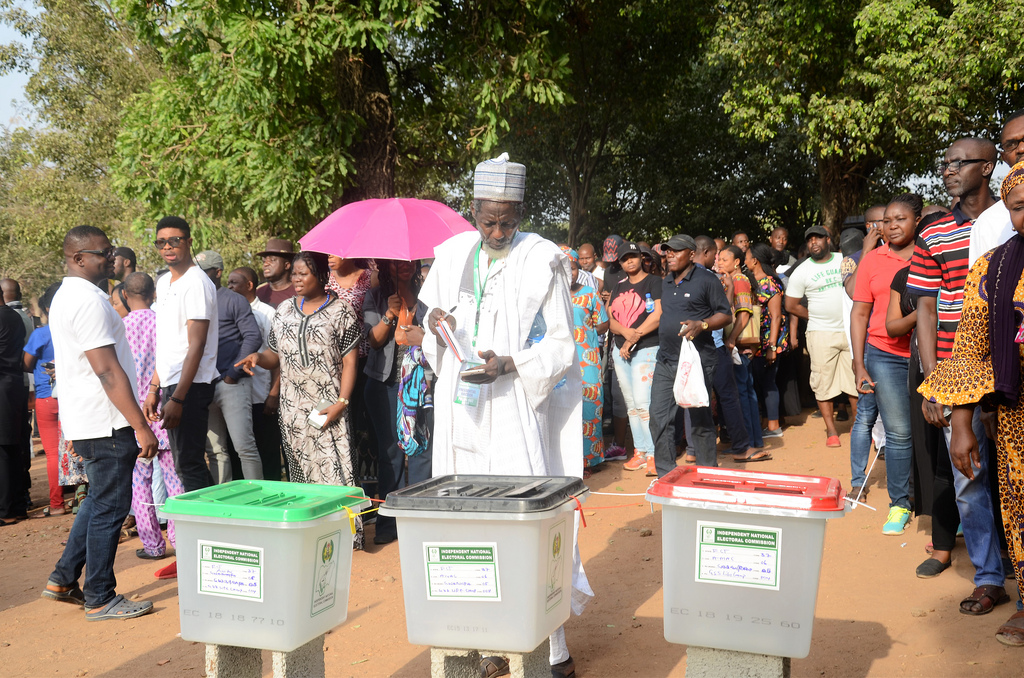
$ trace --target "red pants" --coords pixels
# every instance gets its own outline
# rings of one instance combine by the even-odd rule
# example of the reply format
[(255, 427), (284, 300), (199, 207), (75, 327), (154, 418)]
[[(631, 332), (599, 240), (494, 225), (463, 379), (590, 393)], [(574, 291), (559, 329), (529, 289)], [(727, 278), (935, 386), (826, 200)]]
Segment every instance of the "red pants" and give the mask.
[(46, 457), (49, 489), (49, 501), (51, 509), (63, 509), (63, 489), (59, 482), (58, 470), (59, 466), (58, 449), (58, 399), (49, 397), (35, 399), (35, 409), (42, 443)]

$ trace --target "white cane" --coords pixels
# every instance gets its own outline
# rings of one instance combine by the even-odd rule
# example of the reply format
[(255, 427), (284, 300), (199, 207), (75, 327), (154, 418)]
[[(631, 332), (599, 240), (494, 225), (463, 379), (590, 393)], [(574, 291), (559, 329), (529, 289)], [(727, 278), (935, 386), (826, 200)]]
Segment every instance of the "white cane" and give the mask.
[(879, 456), (881, 448), (876, 448), (876, 451), (871, 463), (865, 475), (865, 479), (860, 488), (856, 499), (848, 500), (852, 502), (856, 505), (864, 506), (873, 510), (876, 510), (874, 508), (860, 501), (871, 475), (874, 466)]

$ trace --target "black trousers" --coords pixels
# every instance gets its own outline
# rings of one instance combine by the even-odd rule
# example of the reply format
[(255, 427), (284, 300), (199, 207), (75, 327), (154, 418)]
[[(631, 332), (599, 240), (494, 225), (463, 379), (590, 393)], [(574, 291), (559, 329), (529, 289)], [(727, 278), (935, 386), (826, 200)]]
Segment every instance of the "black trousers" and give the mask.
[[(206, 383), (193, 383), (184, 399), (180, 421), (178, 426), (167, 431), (177, 473), (182, 482), (185, 493), (210, 486), (214, 483), (207, 464), (206, 452), (209, 412), (209, 407), (213, 400), (214, 385)], [(168, 385), (162, 389), (162, 403), (167, 404), (177, 385)]]
[[(677, 406), (673, 393), (673, 386), (678, 363), (667, 364), (659, 359), (656, 363), (652, 385), (650, 412), (650, 425), (655, 447), (655, 459), (658, 476), (662, 477), (676, 467), (675, 444), (676, 439), (675, 422)], [(708, 407), (689, 409), (692, 439), (688, 442), (693, 448), (698, 464), (702, 466), (717, 466), (716, 437), (712, 408)], [(701, 352), (700, 357), (706, 385), (714, 385), (718, 361), (715, 352)]]

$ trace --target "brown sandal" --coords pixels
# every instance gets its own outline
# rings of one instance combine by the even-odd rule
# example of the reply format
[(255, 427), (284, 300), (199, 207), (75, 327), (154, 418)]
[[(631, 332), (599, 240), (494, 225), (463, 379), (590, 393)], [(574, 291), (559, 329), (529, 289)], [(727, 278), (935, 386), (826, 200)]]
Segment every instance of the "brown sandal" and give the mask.
[(481, 678), (495, 678), (510, 675), (510, 670), (508, 661), (504, 658), (499, 656), (488, 656), (481, 658), (479, 669)]
[(1018, 611), (1013, 614), (1006, 623), (999, 627), (996, 634), (996, 639), (1001, 643), (1008, 646), (1017, 647), (1024, 646), (1024, 611)]
[(967, 615), (978, 616), (991, 612), (994, 607), (1010, 600), (1003, 587), (994, 585), (984, 585), (976, 588), (970, 596), (960, 602), (960, 612)]

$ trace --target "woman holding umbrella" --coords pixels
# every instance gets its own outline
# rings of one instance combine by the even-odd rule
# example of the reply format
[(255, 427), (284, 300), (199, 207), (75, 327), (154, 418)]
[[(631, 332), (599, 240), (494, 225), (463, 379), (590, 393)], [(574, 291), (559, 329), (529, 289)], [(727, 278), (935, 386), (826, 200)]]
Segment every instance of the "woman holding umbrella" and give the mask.
[[(269, 349), (250, 355), (237, 364), (250, 373), (257, 366), (270, 370), (281, 367), (280, 416), (283, 448), (291, 482), (354, 486), (348, 426), (344, 413), (349, 404), (356, 378), (360, 330), (357, 318), (351, 307), (332, 293), (325, 291), (330, 271), (326, 254), (304, 251), (296, 255), (293, 261), (291, 280), (297, 295), (278, 307), (268, 339)], [(362, 549), (363, 537), (360, 522), (354, 542), (355, 549)]]

